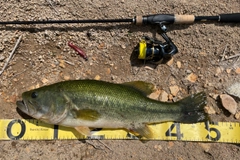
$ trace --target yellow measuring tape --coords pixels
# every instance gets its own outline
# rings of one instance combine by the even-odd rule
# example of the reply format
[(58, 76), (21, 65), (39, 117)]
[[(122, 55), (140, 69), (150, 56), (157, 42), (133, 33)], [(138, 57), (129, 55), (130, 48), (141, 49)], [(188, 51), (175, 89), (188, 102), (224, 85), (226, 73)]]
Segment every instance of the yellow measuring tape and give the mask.
[[(119, 129), (111, 130), (113, 129), (95, 129), (91, 131), (92, 135), (91, 137), (87, 137), (80, 134), (73, 128), (71, 128), (60, 126), (48, 124), (34, 119), (0, 119), (0, 140), (47, 140), (60, 139), (58, 140), (67, 139), (137, 139), (139, 138), (130, 133), (125, 130)], [(167, 122), (154, 125), (150, 125), (154, 133), (154, 140), (168, 140), (191, 141), (214, 142), (236, 143), (240, 143), (240, 123), (234, 122), (204, 122), (191, 124), (187, 124), (170, 122)]]

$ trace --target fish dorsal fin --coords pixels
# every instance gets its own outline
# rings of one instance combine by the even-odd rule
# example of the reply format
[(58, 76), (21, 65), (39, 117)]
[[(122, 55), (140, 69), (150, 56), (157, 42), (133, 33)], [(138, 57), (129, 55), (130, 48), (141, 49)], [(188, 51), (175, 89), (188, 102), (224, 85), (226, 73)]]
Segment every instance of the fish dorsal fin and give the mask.
[(74, 128), (81, 134), (86, 136), (90, 136), (91, 135), (90, 131), (91, 132), (89, 128), (90, 127), (80, 126)]
[(99, 119), (100, 118), (100, 114), (96, 111), (91, 109), (83, 109), (77, 110), (73, 109), (72, 112), (72, 113), (74, 116), (74, 118), (82, 120), (91, 121), (95, 121)]
[(148, 95), (155, 91), (156, 89), (155, 85), (154, 84), (142, 81), (134, 81), (130, 82), (126, 82), (121, 84), (132, 87), (140, 91), (146, 95)]

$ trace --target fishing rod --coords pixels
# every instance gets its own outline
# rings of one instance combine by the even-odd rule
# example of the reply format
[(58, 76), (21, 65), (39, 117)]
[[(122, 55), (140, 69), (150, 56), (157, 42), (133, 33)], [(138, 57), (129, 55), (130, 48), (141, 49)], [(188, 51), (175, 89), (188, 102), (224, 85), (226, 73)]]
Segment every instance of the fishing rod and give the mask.
[(0, 21), (0, 25), (16, 24), (20, 25), (41, 24), (52, 24), (75, 23), (131, 23), (137, 25), (159, 25), (160, 29), (159, 33), (165, 41), (163, 42), (156, 39), (151, 38), (147, 37), (143, 37), (143, 38), (139, 44), (138, 51), (139, 52), (138, 57), (139, 59), (150, 60), (157, 62), (163, 59), (168, 59), (178, 52), (176, 45), (172, 41), (166, 34), (167, 30), (165, 24), (192, 24), (195, 22), (211, 22), (236, 23), (240, 23), (240, 13), (232, 13), (230, 14), (221, 14), (214, 16), (201, 16), (189, 15), (167, 14), (158, 14), (142, 16), (135, 16), (134, 18), (120, 19), (97, 19), (75, 20), (49, 20), (27, 21)]
[(70, 23), (123, 23), (123, 22), (127, 23), (131, 23), (139, 25), (144, 24), (146, 24), (144, 25), (160, 23), (165, 24), (187, 24), (196, 22), (201, 21), (215, 21), (220, 22), (235, 23), (239, 23), (240, 21), (240, 13), (233, 13), (231, 14), (221, 14), (217, 16), (201, 16), (187, 15), (167, 14), (158, 14), (143, 16), (135, 16), (134, 18), (122, 19), (96, 19), (76, 20), (48, 20), (28, 21), (0, 21), (0, 25), (7, 24), (52, 24), (57, 23), (55, 24)]

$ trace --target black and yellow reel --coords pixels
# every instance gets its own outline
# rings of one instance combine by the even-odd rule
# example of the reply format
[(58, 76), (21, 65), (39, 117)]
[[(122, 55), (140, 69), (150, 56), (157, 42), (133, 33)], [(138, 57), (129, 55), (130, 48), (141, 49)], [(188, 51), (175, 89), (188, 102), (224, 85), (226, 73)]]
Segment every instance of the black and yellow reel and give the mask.
[(178, 50), (176, 46), (167, 35), (166, 32), (166, 28), (164, 25), (160, 24), (161, 31), (160, 35), (162, 36), (165, 41), (165, 42), (160, 41), (156, 39), (150, 38), (146, 36), (143, 37), (138, 46), (138, 59), (146, 60), (150, 60), (154, 62), (158, 62), (163, 59), (165, 60), (169, 60), (172, 56), (178, 52)]

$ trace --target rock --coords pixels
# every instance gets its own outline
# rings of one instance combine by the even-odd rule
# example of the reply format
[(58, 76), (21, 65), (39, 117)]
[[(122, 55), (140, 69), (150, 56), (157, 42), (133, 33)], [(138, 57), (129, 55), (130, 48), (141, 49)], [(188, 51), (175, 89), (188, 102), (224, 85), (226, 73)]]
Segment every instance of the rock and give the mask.
[(203, 149), (205, 152), (209, 152), (210, 148), (211, 148), (211, 144), (209, 143), (199, 143), (199, 144)]
[(208, 106), (207, 105), (204, 109), (205, 112), (209, 114), (216, 114), (216, 111), (212, 108), (214, 107)]
[(56, 65), (53, 63), (51, 64), (52, 68), (56, 68)]
[(173, 58), (171, 58), (166, 64), (169, 66), (171, 66), (173, 63)]
[(0, 45), (0, 51), (3, 51), (5, 49), (4, 45)]
[(238, 68), (234, 71), (238, 74), (240, 74), (240, 68)]
[(172, 101), (173, 99), (173, 95), (171, 94), (168, 95), (168, 100)]
[(177, 66), (180, 70), (181, 66), (181, 62), (179, 61), (177, 61)]
[(66, 66), (65, 65), (65, 61), (63, 60), (59, 60), (59, 65), (61, 68), (65, 68)]
[(94, 79), (96, 80), (100, 80), (102, 78), (98, 75), (96, 75)]
[(218, 67), (217, 67), (215, 72), (215, 76), (218, 76), (221, 72), (222, 74), (222, 68)]
[(192, 71), (188, 69), (186, 71), (187, 75), (188, 74), (192, 73)]
[(43, 84), (44, 84), (48, 83), (48, 79), (44, 78), (41, 80)]
[(109, 75), (111, 74), (111, 69), (109, 68), (106, 69), (106, 74)]
[(240, 119), (240, 112), (237, 112), (234, 117), (236, 118), (234, 119)]
[(160, 145), (156, 145), (153, 147), (159, 151), (163, 150), (162, 149), (162, 146)]
[(68, 75), (64, 75), (63, 78), (65, 80), (70, 80), (70, 76)]
[(176, 85), (168, 87), (170, 88), (170, 91), (173, 96), (176, 96), (179, 91), (179, 87)]
[(167, 93), (164, 91), (162, 91), (160, 95), (159, 100), (163, 102), (167, 102), (168, 100), (168, 93)]
[(228, 110), (231, 114), (235, 114), (237, 110), (237, 104), (235, 100), (230, 96), (226, 94), (222, 94), (221, 96), (220, 94), (220, 97), (223, 107)]
[(196, 81), (198, 77), (196, 74), (192, 73), (188, 75), (186, 79), (191, 82), (193, 83), (196, 82)]
[(98, 49), (102, 49), (106, 48), (104, 43), (100, 43), (98, 46)]
[(226, 71), (229, 75), (230, 74), (232, 69), (226, 69)]
[(227, 88), (226, 90), (228, 94), (235, 96), (239, 98), (240, 98), (240, 83), (239, 82), (235, 82), (237, 83), (234, 83)]
[(220, 95), (213, 93), (209, 93), (209, 96), (213, 98), (215, 100), (217, 100), (217, 97)]
[(202, 56), (207, 56), (206, 52), (200, 52), (199, 54)]
[(5, 58), (3, 55), (0, 55), (0, 61), (3, 61)]
[(121, 48), (125, 49), (126, 47), (127, 46), (123, 44), (122, 43)]
[(158, 90), (154, 92), (149, 95), (149, 98), (153, 99), (158, 100), (159, 97), (161, 92), (162, 91)]
[(175, 80), (171, 80), (170, 83), (172, 85), (176, 85), (176, 81)]

